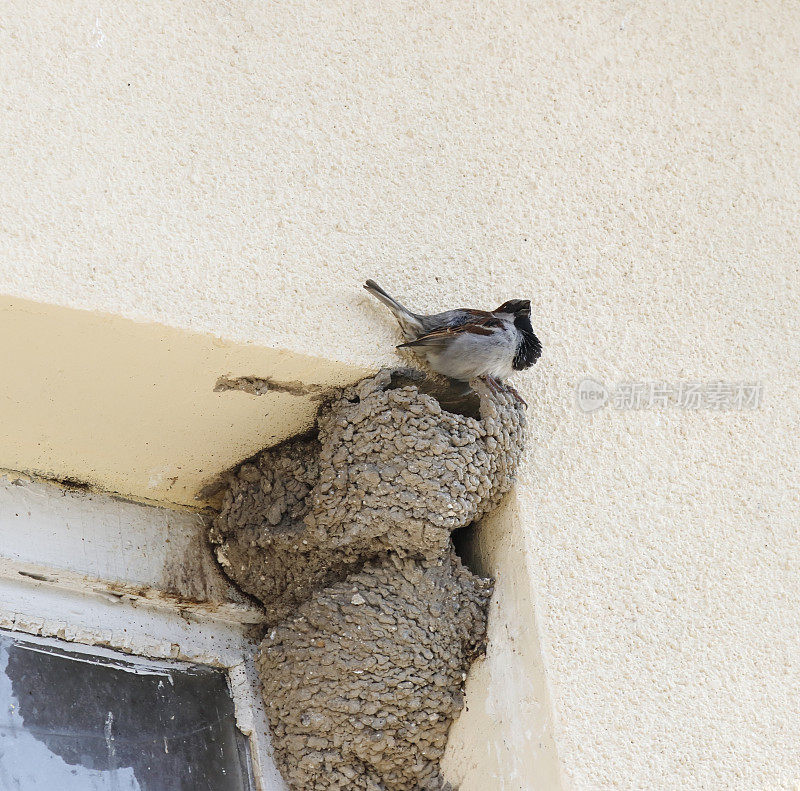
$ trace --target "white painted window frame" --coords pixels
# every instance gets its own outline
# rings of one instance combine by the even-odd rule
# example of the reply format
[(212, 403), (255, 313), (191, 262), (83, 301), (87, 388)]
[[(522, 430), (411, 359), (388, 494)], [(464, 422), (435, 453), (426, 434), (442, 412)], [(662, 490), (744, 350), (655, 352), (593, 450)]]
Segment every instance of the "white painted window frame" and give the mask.
[[(113, 651), (146, 659), (185, 661), (225, 669), (229, 680), (238, 728), (248, 737), (257, 791), (285, 791), (285, 785), (272, 760), (268, 726), (254, 660), (256, 644), (247, 634), (261, 614), (254, 605), (237, 602), (225, 604), (174, 600), (161, 594), (159, 573), (170, 560), (166, 553), (182, 551), (181, 539), (206, 528), (198, 516), (124, 502), (101, 495), (65, 491), (49, 484), (5, 477), (0, 480), (0, 629), (69, 642), (73, 648), (87, 653)], [(133, 546), (145, 549), (137, 579), (131, 582), (131, 564), (124, 563)]]

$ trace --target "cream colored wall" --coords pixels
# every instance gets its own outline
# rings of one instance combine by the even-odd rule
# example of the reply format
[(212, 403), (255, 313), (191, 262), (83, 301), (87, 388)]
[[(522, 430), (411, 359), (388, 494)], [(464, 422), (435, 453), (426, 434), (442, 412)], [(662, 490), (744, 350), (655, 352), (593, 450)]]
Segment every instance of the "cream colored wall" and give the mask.
[[(707, 4), (450, 3), (426, 10), (407, 4), (200, 3), (6, 4), (0, 35), (0, 88), (4, 132), (0, 212), (2, 291), (13, 297), (98, 311), (252, 345), (267, 362), (270, 349), (361, 369), (395, 361), (393, 324), (358, 286), (370, 275), (423, 311), (458, 302), (488, 307), (512, 295), (529, 295), (546, 352), (534, 371), (518, 378), (531, 415), (530, 449), (516, 495), (522, 541), (516, 556), (531, 567), (535, 614), (513, 639), (534, 640), (551, 698), (554, 738), (563, 786), (575, 789), (790, 789), (800, 778), (800, 540), (798, 536), (798, 235), (800, 23), (794, 5), (733, 0)], [(575, 410), (574, 387), (587, 374), (605, 381), (759, 380), (765, 385), (764, 405), (755, 412)], [(522, 780), (503, 775), (496, 788), (544, 790), (558, 785), (533, 772)], [(491, 738), (512, 745), (522, 724), (509, 721)]]

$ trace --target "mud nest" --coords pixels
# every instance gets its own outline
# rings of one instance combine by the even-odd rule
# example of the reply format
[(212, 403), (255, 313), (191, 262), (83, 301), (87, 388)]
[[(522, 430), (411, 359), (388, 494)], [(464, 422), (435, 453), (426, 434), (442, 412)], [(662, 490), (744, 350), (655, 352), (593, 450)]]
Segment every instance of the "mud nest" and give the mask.
[(511, 394), (490, 392), (481, 382), (474, 385), (479, 401), (478, 417), (443, 410), (438, 398), (423, 392), (423, 383), (397, 386), (410, 378), (384, 371), (340, 392), (320, 409), (315, 432), (260, 453), (233, 474), (211, 533), (221, 565), (238, 585), (263, 603), (271, 632), (261, 645), (258, 661), (278, 765), (292, 790), (367, 789), (374, 791), (409, 791), (447, 788), (438, 770), (450, 724), (462, 707), (461, 691), (469, 664), (483, 648), (491, 584), (464, 568), (453, 550), (450, 533), (492, 510), (511, 486), (524, 443), (524, 412)]

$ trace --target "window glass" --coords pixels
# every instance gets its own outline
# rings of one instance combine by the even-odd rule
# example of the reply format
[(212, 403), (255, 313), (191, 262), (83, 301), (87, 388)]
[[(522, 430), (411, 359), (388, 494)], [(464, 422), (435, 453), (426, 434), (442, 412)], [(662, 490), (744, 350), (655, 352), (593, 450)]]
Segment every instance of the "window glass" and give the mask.
[(178, 663), (156, 663), (110, 654), (97, 656), (70, 650), (67, 643), (58, 644), (0, 631), (0, 789), (6, 791), (249, 791), (253, 790), (247, 741), (235, 726), (234, 708), (224, 672), (207, 667)]

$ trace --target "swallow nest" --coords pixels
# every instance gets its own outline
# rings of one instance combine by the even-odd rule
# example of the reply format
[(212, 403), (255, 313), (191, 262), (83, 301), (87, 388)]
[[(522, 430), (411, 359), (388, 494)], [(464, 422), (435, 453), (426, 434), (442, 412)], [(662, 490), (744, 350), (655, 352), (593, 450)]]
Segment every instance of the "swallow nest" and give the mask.
[(471, 661), (483, 651), (492, 581), (477, 577), (462, 565), (449, 539), (452, 530), (470, 524), (495, 507), (511, 486), (523, 447), (525, 415), (516, 399), (504, 393), (492, 393), (479, 381), (474, 385), (480, 401), (478, 418), (445, 411), (438, 400), (414, 384), (400, 386), (391, 372), (385, 371), (339, 392), (321, 408), (314, 433), (265, 451), (233, 473), (211, 533), (219, 559), (231, 579), (264, 604), (269, 630), (257, 658), (278, 766), (292, 791), (448, 789), (438, 770), (450, 724), (462, 708), (462, 686)]

